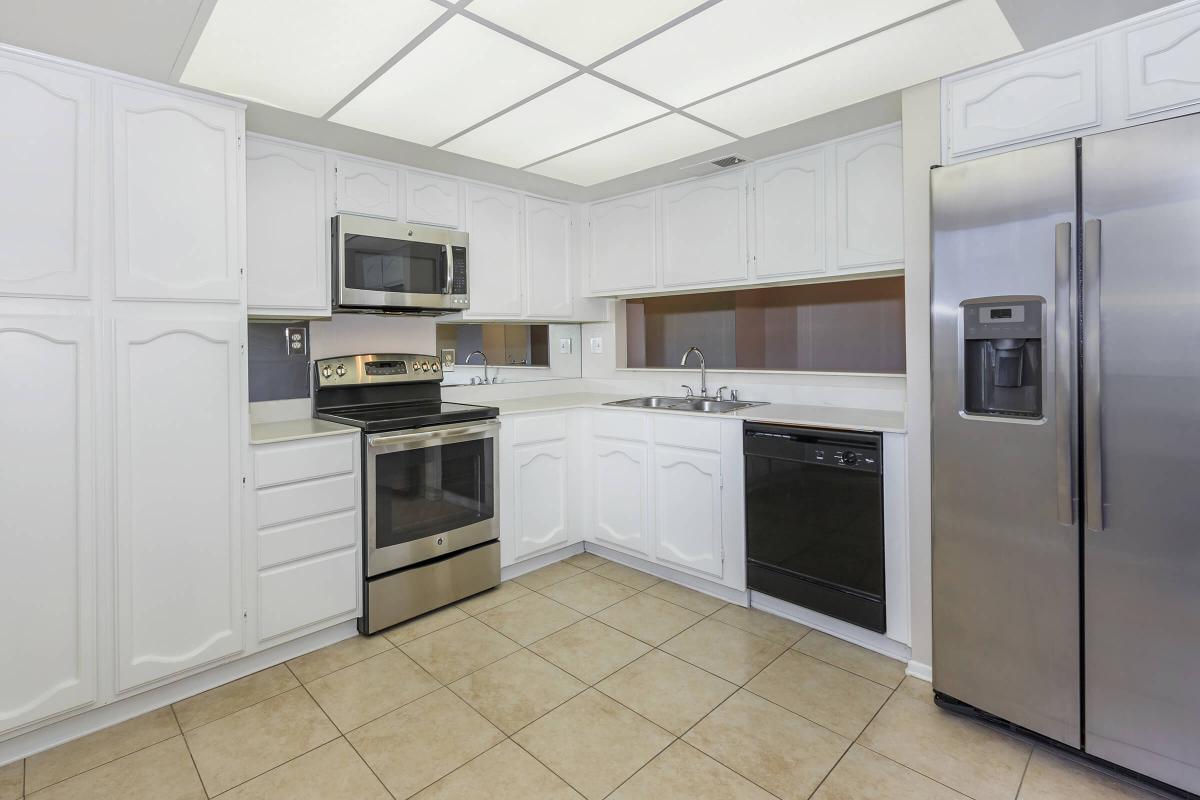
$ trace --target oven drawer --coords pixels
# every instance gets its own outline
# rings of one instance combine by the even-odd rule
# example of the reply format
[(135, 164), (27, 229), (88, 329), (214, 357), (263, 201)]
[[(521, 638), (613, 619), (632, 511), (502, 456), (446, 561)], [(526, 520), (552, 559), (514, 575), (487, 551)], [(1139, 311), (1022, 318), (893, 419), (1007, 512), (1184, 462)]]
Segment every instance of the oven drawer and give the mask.
[(357, 609), (358, 587), (355, 550), (351, 549), (326, 555), (265, 571), (258, 575), (259, 623), (259, 638), (264, 641), (341, 615), (354, 614)]
[(261, 528), (355, 508), (359, 484), (356, 474), (347, 475), (259, 490), (257, 494), (257, 526)]
[(500, 583), (500, 546), (497, 540), (428, 563), (401, 570), (367, 581), (363, 618), (360, 622), (360, 632), (369, 634), (496, 586)]
[(259, 445), (254, 448), (255, 476), (255, 486), (260, 488), (348, 473), (355, 469), (355, 434), (326, 437), (268, 445)]
[(339, 549), (355, 546), (361, 533), (358, 516), (354, 509), (337, 513), (271, 527), (258, 532), (258, 567), (262, 569)]

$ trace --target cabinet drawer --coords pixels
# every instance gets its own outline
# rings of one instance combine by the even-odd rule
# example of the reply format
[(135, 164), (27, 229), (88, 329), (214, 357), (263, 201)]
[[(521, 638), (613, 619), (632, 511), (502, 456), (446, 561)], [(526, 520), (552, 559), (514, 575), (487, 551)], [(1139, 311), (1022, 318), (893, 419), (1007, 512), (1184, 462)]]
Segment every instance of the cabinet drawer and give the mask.
[(357, 606), (356, 552), (351, 549), (262, 572), (258, 577), (259, 601), (259, 637), (264, 640), (299, 629), (344, 614), (355, 613)]
[(567, 413), (557, 413), (553, 414), (516, 417), (513, 422), (514, 427), (513, 444), (523, 444), (536, 442), (560, 440), (567, 438)]
[(641, 442), (645, 442), (648, 438), (648, 420), (645, 414), (616, 411), (596, 411), (593, 416), (593, 432), (595, 436)]
[(354, 508), (358, 489), (358, 476), (352, 474), (322, 480), (289, 485), (257, 491), (257, 526), (262, 528)]
[(661, 445), (668, 445), (696, 450), (721, 452), (721, 425), (720, 421), (696, 419), (679, 416), (660, 415), (654, 419), (655, 443)]
[(335, 514), (269, 528), (258, 532), (258, 565), (260, 569), (334, 550), (354, 546), (359, 535), (358, 517), (353, 509)]
[(354, 435), (345, 435), (258, 446), (254, 447), (255, 485), (259, 488), (346, 473), (354, 470)]

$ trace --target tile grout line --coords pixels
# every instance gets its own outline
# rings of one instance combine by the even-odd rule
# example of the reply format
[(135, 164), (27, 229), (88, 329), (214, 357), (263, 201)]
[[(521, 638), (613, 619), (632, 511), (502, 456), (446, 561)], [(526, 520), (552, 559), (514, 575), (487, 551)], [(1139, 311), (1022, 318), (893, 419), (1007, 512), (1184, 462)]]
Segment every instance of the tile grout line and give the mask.
[(1013, 800), (1019, 797), (1025, 781), (1034, 754), (1036, 750), (1036, 746), (1031, 749), (1022, 773), (1021, 778), (1017, 785)]
[(875, 711), (857, 735), (852, 739), (847, 747), (818, 783), (809, 797), (815, 796), (815, 795), (834, 772), (845, 756), (857, 744), (859, 739), (867, 730), (894, 695), (899, 686), (891, 689), (888, 697)]
[[(122, 759), (148, 749), (178, 736), (183, 736), (182, 729), (179, 732), (137, 748), (121, 755), (90, 767), (36, 789), (34, 793), (39, 792), (118, 761)], [(110, 729), (123, 723), (119, 722), (77, 738), (40, 752), (33, 755), (39, 755)], [(28, 762), (32, 756), (23, 759), (25, 765), (22, 781), (22, 791), (26, 790), (28, 783)], [(165, 708), (170, 708), (174, 719), (174, 710), (171, 703), (124, 721), (127, 722)], [(179, 727), (176, 719), (177, 728)]]
[(191, 750), (190, 746), (179, 722), (177, 714), (172, 703), (170, 707), (172, 715), (175, 720), (177, 726), (180, 730), (180, 736), (184, 744), (185, 750), (188, 754), (190, 761), (206, 797), (211, 797), (200, 773), (198, 766), (195, 761), (195, 757)]

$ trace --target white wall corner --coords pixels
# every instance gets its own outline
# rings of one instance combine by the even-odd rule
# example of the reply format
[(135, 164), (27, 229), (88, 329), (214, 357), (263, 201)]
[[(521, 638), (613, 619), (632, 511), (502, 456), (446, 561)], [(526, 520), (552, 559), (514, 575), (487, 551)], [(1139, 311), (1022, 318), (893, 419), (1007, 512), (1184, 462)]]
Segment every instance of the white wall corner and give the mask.
[(907, 675), (932, 684), (932, 667), (927, 664), (913, 660), (909, 660), (905, 671)]

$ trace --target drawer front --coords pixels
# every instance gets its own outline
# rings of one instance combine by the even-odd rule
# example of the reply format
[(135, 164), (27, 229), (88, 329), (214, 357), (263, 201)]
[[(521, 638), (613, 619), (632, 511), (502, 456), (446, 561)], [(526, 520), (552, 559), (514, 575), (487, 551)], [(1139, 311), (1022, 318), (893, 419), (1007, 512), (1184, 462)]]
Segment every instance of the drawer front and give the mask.
[(641, 442), (646, 442), (648, 435), (648, 420), (646, 415), (641, 413), (614, 411), (595, 411), (593, 417), (593, 435), (610, 438)]
[(342, 436), (336, 436), (267, 445), (254, 446), (255, 486), (259, 488), (353, 472), (355, 465), (355, 438), (357, 434)]
[(655, 443), (697, 450), (721, 452), (721, 422), (680, 416), (660, 415), (654, 419)]
[(340, 615), (356, 613), (357, 608), (356, 551), (347, 550), (262, 572), (258, 577), (259, 601), (259, 639), (266, 640)]
[(357, 514), (353, 509), (335, 514), (272, 527), (258, 532), (258, 568), (263, 569), (280, 564), (356, 545), (360, 532)]
[(356, 474), (350, 474), (333, 478), (258, 490), (257, 495), (257, 526), (261, 528), (355, 508), (359, 482)]
[(512, 422), (514, 427), (513, 444), (520, 444), (565, 439), (567, 435), (567, 413), (519, 416), (514, 418)]

